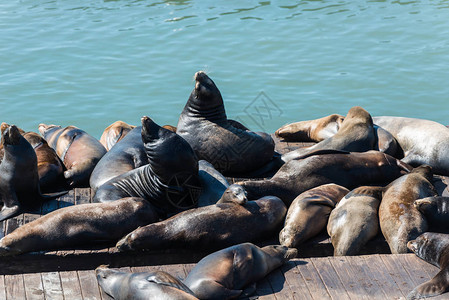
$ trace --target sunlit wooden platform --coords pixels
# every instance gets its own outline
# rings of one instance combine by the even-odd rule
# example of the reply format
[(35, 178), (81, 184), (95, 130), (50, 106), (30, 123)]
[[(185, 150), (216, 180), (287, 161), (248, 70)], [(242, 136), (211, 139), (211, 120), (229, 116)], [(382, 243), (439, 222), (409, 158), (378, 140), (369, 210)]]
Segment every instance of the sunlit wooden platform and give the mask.
[[(411, 290), (418, 285), (430, 279), (438, 272), (437, 268), (419, 259), (413, 254), (393, 255), (371, 255), (351, 257), (330, 257), (295, 259), (274, 271), (257, 284), (256, 296), (260, 299), (274, 299), (278, 300), (291, 299), (404, 299)], [(94, 270), (88, 270), (68, 271), (61, 271), (7, 275), (0, 275), (0, 299), (55, 299), (76, 300), (80, 299), (99, 300), (112, 299), (99, 288), (97, 283)], [(154, 266), (124, 267), (119, 269), (129, 272), (142, 272), (154, 270), (163, 270), (183, 280), (195, 264), (171, 264)], [(431, 299), (448, 299), (449, 295), (445, 294)]]
[[(412, 254), (400, 255), (391, 255), (384, 238), (380, 236), (367, 244), (362, 250), (362, 254), (370, 254), (354, 257), (332, 257), (333, 249), (327, 234), (323, 234), (300, 246), (298, 258), (272, 273), (265, 279), (258, 283), (257, 294), (260, 299), (399, 299), (406, 296), (416, 285), (428, 280), (437, 273), (438, 269), (424, 262)], [(114, 268), (122, 268), (128, 271), (137, 272), (161, 269), (183, 279), (197, 261), (209, 253), (205, 251), (194, 251), (186, 249), (169, 249), (157, 252), (147, 251), (127, 253), (119, 253), (112, 243), (64, 250), (31, 253), (7, 258), (0, 257), (0, 299), (111, 299), (99, 290), (93, 269), (102, 264), (107, 264)], [(60, 198), (45, 203), (37, 210), (0, 223), (0, 237), (4, 236), (20, 226), (56, 209), (68, 206), (92, 202), (92, 191), (88, 188), (77, 188)], [(276, 149), (280, 154), (309, 144), (303, 143), (285, 143), (276, 139)], [(434, 183), (440, 194), (447, 193), (448, 177), (435, 177)], [(260, 246), (278, 243), (277, 236), (258, 242)], [(229, 178), (230, 184), (242, 180), (241, 178)], [(448, 299), (449, 295), (433, 299)]]

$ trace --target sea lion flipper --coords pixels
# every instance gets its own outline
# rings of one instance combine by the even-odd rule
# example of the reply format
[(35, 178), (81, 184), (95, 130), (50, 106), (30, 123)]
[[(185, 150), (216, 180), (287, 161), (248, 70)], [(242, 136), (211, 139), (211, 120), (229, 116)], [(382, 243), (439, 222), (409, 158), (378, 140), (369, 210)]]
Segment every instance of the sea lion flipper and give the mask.
[(2, 210), (0, 212), (0, 222), (14, 217), (20, 214), (21, 211), (19, 205), (16, 205), (8, 207), (3, 206)]
[(413, 291), (408, 294), (407, 298), (408, 300), (425, 298), (439, 295), (447, 291), (449, 286), (449, 269), (442, 269), (435, 277), (428, 281), (416, 287)]
[(49, 193), (41, 194), (41, 198), (44, 200), (49, 200), (57, 198), (62, 196), (68, 193), (70, 191), (60, 191), (62, 192)]
[(158, 272), (156, 273), (151, 275), (146, 278), (148, 282), (153, 282), (157, 284), (162, 285), (173, 287), (184, 291), (192, 295), (194, 295), (194, 294), (185, 284), (173, 277), (171, 275), (164, 272)]
[[(196, 294), (205, 295), (213, 295), (214, 300), (215, 299), (233, 299), (238, 297), (242, 294), (243, 290), (232, 290), (227, 288), (221, 284), (213, 280), (206, 280), (208, 281), (203, 281), (201, 285), (197, 290), (196, 288)], [(192, 289), (195, 290), (193, 287)]]
[(256, 292), (257, 284), (258, 283), (253, 283), (249, 285), (242, 291), (241, 298), (245, 298), (250, 296)]

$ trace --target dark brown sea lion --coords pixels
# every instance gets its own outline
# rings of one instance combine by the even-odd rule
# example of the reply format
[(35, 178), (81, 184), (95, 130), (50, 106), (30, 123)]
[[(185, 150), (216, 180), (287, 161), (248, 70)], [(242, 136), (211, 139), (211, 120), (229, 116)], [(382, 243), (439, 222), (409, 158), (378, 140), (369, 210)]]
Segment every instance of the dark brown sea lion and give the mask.
[(154, 207), (146, 201), (140, 198), (125, 198), (120, 200), (109, 203), (102, 203), (84, 204), (66, 207), (56, 210), (18, 228), (0, 240), (0, 255), (4, 256), (44, 250), (51, 250), (83, 245), (94, 244), (103, 241), (115, 242), (123, 236), (137, 228), (159, 220), (159, 219)]
[(209, 205), (216, 204), (222, 197), (225, 191), (229, 186), (229, 184), (225, 177), (213, 167), (214, 166), (204, 160), (199, 160), (199, 170), (198, 174), (201, 184), (202, 189), (200, 195), (198, 199), (198, 207), (201, 207)]
[(236, 298), (242, 294), (244, 288), (252, 284), (251, 290), (246, 289), (245, 293), (247, 296), (255, 292), (255, 283), (263, 278), (275, 269), (281, 266), (292, 258), (296, 257), (297, 253), (296, 249), (278, 245), (268, 246), (261, 248), (250, 243), (243, 243), (212, 253), (200, 260), (188, 275), (184, 282), (200, 299), (231, 299)]
[(99, 202), (105, 202), (112, 201), (126, 197), (140, 197), (149, 201), (160, 210), (162, 214), (168, 214), (177, 212), (196, 206), (201, 189), (201, 187), (198, 176), (198, 161), (195, 154), (190, 146), (182, 137), (171, 131), (161, 127), (148, 117), (144, 116), (142, 119), (141, 141), (144, 146), (149, 164), (125, 173), (110, 180), (98, 188), (94, 197), (94, 201)]
[(332, 244), (334, 248), (334, 256), (357, 255), (362, 247), (371, 239), (375, 237), (379, 231), (379, 221), (378, 210), (384, 188), (380, 187), (363, 186), (353, 190), (339, 201), (336, 207), (330, 214), (327, 226), (327, 231), (331, 239)]
[(127, 123), (119, 120), (108, 126), (104, 131), (100, 139), (100, 142), (105, 148), (108, 151), (119, 141), (125, 137), (127, 133), (136, 127), (137, 126), (127, 124)]
[(274, 142), (268, 134), (259, 134), (246, 130), (241, 126), (235, 127), (236, 122), (229, 122), (226, 115), (222, 97), (220, 92), (214, 83), (204, 72), (200, 71), (195, 74), (195, 87), (190, 96), (179, 119), (177, 127), (177, 133), (189, 142), (198, 157), (212, 163), (217, 170), (225, 174), (239, 174), (254, 171), (262, 167), (272, 159), (274, 154)]
[(38, 134), (34, 132), (27, 132), (22, 135), (30, 143), (36, 153), (37, 157), (37, 161), (39, 180), (40, 187), (43, 192), (47, 192), (56, 190), (64, 188), (64, 172), (65, 168), (63, 163), (56, 153), (54, 149), (49, 146), (45, 139)]
[(84, 131), (74, 126), (70, 126), (63, 128), (61, 126), (53, 125), (39, 124), (39, 133), (47, 140), (49, 146), (55, 150), (67, 169), (64, 174), (68, 184), (73, 187), (88, 186), (90, 176), (96, 164), (107, 151), (99, 141)]
[(95, 190), (105, 183), (113, 178), (132, 170), (148, 164), (148, 160), (142, 140), (141, 133), (142, 127), (138, 126), (130, 131), (127, 135), (113, 146), (100, 160), (95, 167), (90, 178), (90, 187)]
[(449, 197), (435, 196), (437, 197), (430, 197), (419, 199), (414, 202), (414, 206), (425, 216), (428, 223), (430, 231), (449, 233)]
[(367, 111), (360, 107), (357, 106), (350, 109), (341, 126), (337, 133), (333, 136), (324, 140), (313, 146), (306, 148), (300, 148), (284, 154), (281, 159), (285, 162), (300, 157), (317, 150), (323, 150), (327, 149), (334, 150), (339, 150), (351, 152), (364, 152), (369, 150), (373, 150), (376, 139), (371, 116)]
[(162, 271), (158, 271), (135, 273), (128, 273), (108, 268), (107, 266), (100, 266), (95, 270), (98, 283), (105, 293), (117, 300), (185, 300), (198, 299), (190, 289), (178, 279), (167, 273)]
[(285, 222), (284, 227), (279, 234), (279, 240), (282, 245), (289, 247), (297, 247), (307, 240), (323, 231), (326, 227), (330, 213), (334, 208), (337, 202), (349, 192), (349, 190), (341, 186), (334, 184), (325, 184), (306, 191), (302, 193), (293, 201), (288, 210)]
[(39, 178), (37, 164), (37, 157), (33, 148), (30, 144), (21, 134), (18, 128), (14, 125), (3, 128), (1, 140), (4, 151), (4, 156), (0, 166), (0, 201), (4, 203), (0, 213), (0, 221), (13, 217), (22, 212), (24, 208), (33, 208), (41, 203), (42, 200), (49, 199), (63, 194), (59, 193), (49, 197), (41, 194), (39, 183)]
[(336, 114), (332, 114), (332, 115), (321, 118), (314, 120), (310, 120), (297, 122), (285, 125), (278, 129), (275, 134), (286, 141), (297, 142), (320, 142), (326, 139), (333, 137), (338, 131), (342, 125), (344, 120), (344, 116)]
[(280, 198), (289, 206), (293, 200), (301, 193), (310, 189), (324, 184), (333, 183), (352, 189), (362, 185), (369, 185), (376, 184), (378, 185), (387, 184), (412, 168), (400, 161), (386, 154), (376, 151), (370, 151), (362, 153), (350, 153), (332, 150), (326, 151), (322, 150), (311, 154), (301, 159), (292, 160), (282, 166), (276, 174), (271, 179), (254, 181), (247, 181), (237, 183), (244, 187), (248, 194), (248, 198), (255, 199), (267, 195), (272, 195)]
[(120, 240), (117, 244), (117, 248), (121, 251), (144, 249), (154, 250), (172, 248), (188, 248), (217, 249), (244, 242), (253, 241), (269, 236), (277, 231), (283, 222), (287, 209), (282, 201), (276, 197), (268, 196), (255, 201), (249, 201), (242, 205), (235, 203), (224, 203), (197, 208), (182, 212), (166, 220), (137, 229)]
[(422, 164), (426, 164), (431, 166), (434, 173), (449, 176), (449, 128), (443, 125), (433, 121), (420, 119), (399, 117), (390, 117), (385, 116), (373, 118), (374, 122), (391, 133), (395, 137), (403, 151), (405, 157), (401, 160), (413, 166), (418, 166)]
[(408, 242), (407, 247), (419, 257), (427, 262), (440, 268), (440, 271), (430, 280), (416, 287), (407, 297), (408, 300), (425, 298), (439, 295), (448, 291), (449, 289), (449, 235), (447, 234), (427, 232), (419, 236), (414, 240)]
[(420, 212), (413, 205), (415, 200), (436, 195), (436, 191), (430, 181), (432, 180), (432, 172), (431, 167), (424, 165), (416, 168), (411, 172), (397, 179), (389, 184), (385, 189), (379, 209), (379, 220), (381, 230), (393, 254), (407, 253), (407, 242), (415, 238), (427, 230), (428, 226), (427, 222)]

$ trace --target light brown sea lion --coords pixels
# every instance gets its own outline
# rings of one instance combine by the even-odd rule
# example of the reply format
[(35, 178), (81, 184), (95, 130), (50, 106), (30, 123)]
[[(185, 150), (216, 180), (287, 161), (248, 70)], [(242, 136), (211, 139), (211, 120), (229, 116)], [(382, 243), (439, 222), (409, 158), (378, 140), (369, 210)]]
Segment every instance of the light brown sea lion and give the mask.
[[(296, 257), (297, 253), (296, 249), (277, 245), (260, 248), (250, 243), (243, 243), (213, 253), (201, 259), (188, 275), (184, 282), (200, 299), (231, 299), (236, 298), (242, 294), (244, 288), (259, 281), (275, 269), (281, 266), (292, 258)], [(249, 289), (244, 290), (246, 297), (256, 291), (255, 284)]]
[(4, 256), (44, 250), (51, 250), (83, 245), (104, 241), (110, 241), (115, 242), (124, 235), (141, 226), (158, 221), (158, 216), (153, 206), (148, 202), (140, 198), (131, 198), (131, 197), (108, 203), (102, 203), (84, 204), (66, 207), (56, 210), (18, 228), (0, 240), (0, 255)]
[(128, 273), (108, 268), (107, 266), (100, 266), (95, 270), (98, 283), (104, 292), (116, 300), (187, 300), (198, 299), (190, 289), (178, 279), (167, 273), (162, 271), (158, 271), (134, 273)]
[(255, 201), (248, 201), (244, 205), (240, 205), (235, 202), (230, 202), (191, 209), (180, 213), (166, 220), (137, 229), (120, 240), (117, 244), (117, 248), (121, 251), (144, 249), (154, 250), (172, 248), (186, 248), (217, 249), (248, 241), (256, 241), (271, 235), (278, 231), (284, 219), (287, 209), (282, 201), (278, 197), (267, 196)]
[(413, 166), (418, 166), (422, 164), (426, 164), (431, 166), (434, 173), (442, 175), (449, 175), (449, 128), (443, 125), (433, 121), (420, 119), (399, 117), (391, 117), (384, 116), (373, 118), (374, 122), (391, 133), (397, 140), (404, 153), (403, 161)]
[(317, 150), (339, 150), (351, 152), (364, 152), (369, 150), (373, 150), (376, 139), (372, 119), (369, 113), (361, 107), (355, 106), (350, 109), (337, 133), (333, 136), (322, 141), (317, 144), (307, 148), (300, 148), (289, 152), (282, 155), (282, 160), (285, 162), (295, 159)]
[(216, 169), (224, 174), (239, 174), (251, 172), (263, 167), (273, 158), (274, 152), (274, 142), (269, 134), (262, 133), (258, 134), (244, 129), (240, 126), (236, 127), (236, 122), (229, 122), (227, 118), (222, 97), (220, 92), (213, 81), (203, 72), (200, 71), (195, 74), (195, 86), (179, 118), (177, 129), (177, 133), (186, 140), (193, 148), (199, 159), (203, 159), (213, 164)]
[(0, 222), (17, 215), (27, 208), (34, 208), (40, 204), (42, 200), (50, 199), (61, 195), (64, 193), (55, 194), (51, 196), (42, 195), (40, 190), (37, 163), (37, 157), (33, 148), (30, 144), (21, 134), (18, 128), (14, 125), (10, 126), (3, 126), (1, 141), (4, 151), (4, 156), (0, 166), (0, 202), (4, 202), (0, 214)]
[(276, 174), (271, 179), (239, 182), (237, 183), (244, 187), (250, 199), (256, 199), (266, 195), (272, 195), (281, 198), (287, 206), (301, 193), (310, 189), (324, 184), (333, 183), (352, 189), (362, 185), (370, 185), (374, 184), (379, 185), (387, 184), (412, 169), (410, 166), (386, 154), (376, 151), (370, 151), (362, 153), (350, 153), (333, 150), (320, 150), (304, 157), (304, 158), (292, 160), (282, 166)]
[(440, 268), (440, 271), (430, 280), (416, 287), (407, 297), (408, 300), (425, 298), (439, 295), (448, 291), (449, 289), (449, 234), (426, 232), (417, 237), (416, 240), (408, 241), (407, 247), (419, 257), (427, 262)]
[(52, 191), (64, 188), (64, 172), (65, 168), (61, 160), (56, 153), (54, 149), (49, 146), (45, 139), (38, 134), (34, 132), (27, 132), (22, 135), (30, 143), (36, 153), (37, 157), (37, 162), (40, 188), (44, 192)]
[(124, 138), (129, 131), (130, 131), (137, 126), (127, 124), (127, 123), (119, 120), (113, 123), (106, 128), (103, 133), (100, 139), (100, 142), (105, 148), (108, 151), (119, 141)]
[(378, 210), (382, 195), (383, 187), (362, 186), (353, 190), (341, 199), (338, 203), (336, 207), (330, 214), (327, 226), (327, 231), (331, 239), (332, 244), (334, 248), (334, 256), (357, 255), (366, 242), (375, 237), (379, 231), (379, 223)]
[(436, 191), (430, 181), (432, 180), (432, 170), (430, 166), (424, 165), (416, 168), (411, 172), (397, 179), (389, 184), (385, 189), (379, 209), (379, 218), (381, 230), (393, 254), (407, 253), (407, 242), (415, 238), (427, 230), (428, 226), (427, 222), (420, 212), (413, 205), (415, 200), (436, 195)]
[(337, 202), (349, 192), (349, 190), (341, 186), (334, 184), (325, 184), (302, 193), (293, 201), (288, 210), (284, 226), (279, 235), (279, 240), (282, 245), (289, 247), (297, 247), (307, 240), (323, 231), (326, 227), (329, 215)]
[(88, 186), (90, 176), (96, 164), (107, 151), (99, 141), (84, 131), (74, 126), (69, 126), (62, 128), (61, 126), (53, 125), (39, 124), (39, 133), (47, 140), (49, 146), (55, 150), (67, 169), (64, 173), (64, 176), (71, 187), (79, 186)]

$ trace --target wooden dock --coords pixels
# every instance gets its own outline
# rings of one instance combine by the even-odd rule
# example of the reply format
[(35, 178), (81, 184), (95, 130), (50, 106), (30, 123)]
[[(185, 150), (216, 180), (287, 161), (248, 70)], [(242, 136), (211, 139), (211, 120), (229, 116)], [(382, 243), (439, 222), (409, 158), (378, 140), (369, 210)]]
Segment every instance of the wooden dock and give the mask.
[[(258, 283), (256, 294), (262, 299), (402, 299), (417, 285), (430, 279), (438, 272), (437, 268), (419, 259), (413, 254), (391, 255), (384, 238), (380, 236), (367, 244), (362, 250), (363, 255), (352, 257), (332, 257), (333, 249), (328, 236), (324, 233), (299, 247), (299, 256)], [(168, 249), (164, 251), (143, 251), (128, 253), (119, 253), (113, 243), (54, 251), (29, 253), (13, 257), (0, 257), (0, 299), (103, 299), (111, 299), (99, 289), (93, 269), (102, 264), (107, 264), (111, 267), (134, 272), (148, 271), (157, 269), (166, 271), (182, 279), (201, 258), (209, 253), (205, 251), (194, 251), (186, 249)], [(56, 209), (68, 206), (93, 202), (90, 188), (78, 188), (57, 199), (44, 203), (39, 209), (0, 223), (0, 237), (4, 236), (20, 226)], [(281, 154), (307, 144), (277, 142), (276, 148)], [(434, 181), (440, 194), (448, 192), (447, 185), (449, 181), (447, 177), (435, 177)], [(258, 245), (277, 244), (277, 237), (273, 236), (265, 241), (260, 241)], [(449, 295), (444, 295), (432, 299), (449, 299)], [(229, 183), (233, 183), (241, 179), (232, 178)]]

